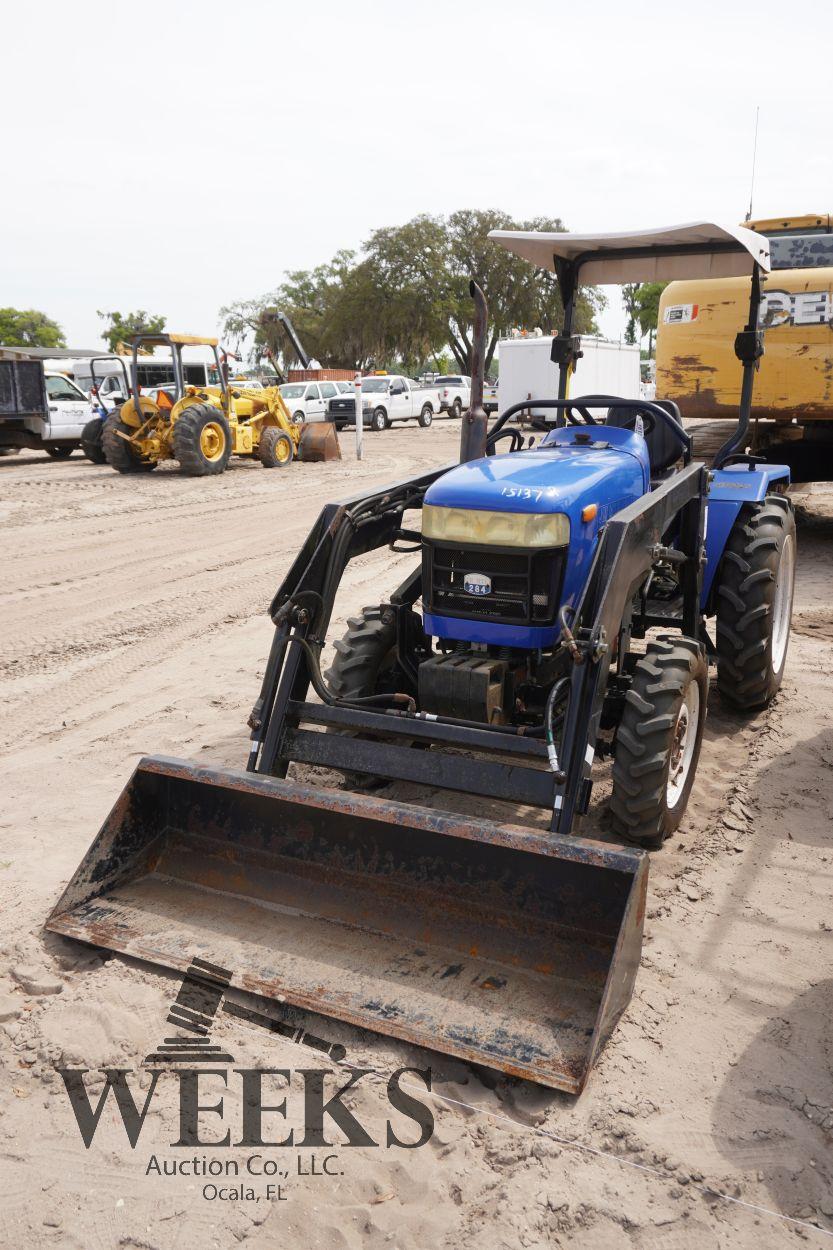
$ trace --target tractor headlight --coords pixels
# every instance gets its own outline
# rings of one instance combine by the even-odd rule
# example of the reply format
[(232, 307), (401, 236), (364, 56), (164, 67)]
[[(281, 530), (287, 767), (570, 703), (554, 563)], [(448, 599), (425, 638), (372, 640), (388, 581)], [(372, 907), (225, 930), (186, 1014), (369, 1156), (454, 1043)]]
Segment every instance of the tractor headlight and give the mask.
[(561, 513), (518, 513), (477, 510), (431, 505), (425, 505), (423, 509), (422, 532), (425, 537), (441, 541), (490, 546), (503, 546), (519, 548), (549, 548), (568, 545), (570, 535), (569, 517)]

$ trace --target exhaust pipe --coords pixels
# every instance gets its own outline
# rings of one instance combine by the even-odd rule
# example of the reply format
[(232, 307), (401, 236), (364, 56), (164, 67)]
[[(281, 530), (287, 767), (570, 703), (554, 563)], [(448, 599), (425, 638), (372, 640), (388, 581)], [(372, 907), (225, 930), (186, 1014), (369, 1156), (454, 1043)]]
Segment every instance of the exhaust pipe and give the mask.
[(470, 406), (462, 419), (460, 450), (460, 462), (464, 463), (485, 456), (486, 450), (488, 417), (483, 407), (483, 401), (488, 307), (483, 290), (472, 280), (469, 289), (475, 306), (471, 368), (471, 389)]

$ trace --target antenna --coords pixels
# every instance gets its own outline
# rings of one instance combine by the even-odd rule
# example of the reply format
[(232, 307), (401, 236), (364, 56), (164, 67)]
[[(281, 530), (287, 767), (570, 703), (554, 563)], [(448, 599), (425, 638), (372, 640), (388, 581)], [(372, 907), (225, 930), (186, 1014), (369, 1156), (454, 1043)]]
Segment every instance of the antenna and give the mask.
[(754, 135), (751, 176), (749, 207), (745, 219), (748, 223), (752, 217), (755, 176), (758, 130), (760, 106), (756, 106), (756, 111)]

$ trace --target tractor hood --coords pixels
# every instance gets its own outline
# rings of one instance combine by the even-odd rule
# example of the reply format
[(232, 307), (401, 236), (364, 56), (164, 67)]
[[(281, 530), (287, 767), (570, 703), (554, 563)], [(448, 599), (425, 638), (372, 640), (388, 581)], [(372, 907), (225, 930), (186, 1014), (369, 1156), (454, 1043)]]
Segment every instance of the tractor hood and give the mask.
[[(650, 490), (648, 451), (643, 435), (615, 427), (579, 426), (552, 430), (535, 449), (482, 458), (455, 467), (432, 484), (425, 495), (424, 505), (435, 510), (430, 531), (424, 515), (425, 550), (435, 550), (446, 528), (445, 546), (480, 553), (471, 560), (480, 570), (484, 550), (494, 547), (496, 558), (504, 562), (508, 546), (519, 547), (506, 539), (512, 529), (503, 524), (485, 527), (496, 535), (492, 541), (484, 536), (484, 514), (499, 513), (541, 517), (557, 513), (567, 518), (568, 525), (548, 525), (545, 521), (515, 528), (525, 543), (532, 542), (532, 550), (543, 548), (542, 534), (552, 533), (552, 547), (567, 543), (560, 603), (573, 608), (585, 583), (600, 531), (608, 519)], [(474, 619), (469, 611), (456, 616), (427, 609), (422, 613), (425, 631), (435, 637), (529, 649), (553, 646), (559, 634), (559, 623), (518, 625), (488, 619), (488, 612), (479, 608)], [(449, 509), (448, 523), (439, 520), (442, 509)], [(470, 531), (465, 512), (472, 512)]]
[(616, 428), (580, 426), (552, 430), (535, 449), (481, 458), (458, 466), (432, 484), (425, 496), (426, 505), (490, 511), (531, 513), (562, 512), (578, 523), (582, 509), (596, 503), (601, 520), (641, 496), (649, 487), (649, 467), (645, 440), (631, 431)]

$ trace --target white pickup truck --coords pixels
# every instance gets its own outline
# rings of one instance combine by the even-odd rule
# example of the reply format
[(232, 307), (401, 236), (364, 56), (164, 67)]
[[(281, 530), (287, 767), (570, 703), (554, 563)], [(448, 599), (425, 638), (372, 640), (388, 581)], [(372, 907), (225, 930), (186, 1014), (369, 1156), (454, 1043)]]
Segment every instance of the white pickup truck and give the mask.
[(442, 411), (447, 412), (450, 416), (459, 418), (464, 410), (469, 408), (471, 400), (471, 377), (463, 375), (439, 375), (434, 384), (439, 388), (441, 407)]
[(41, 361), (0, 361), (0, 449), (6, 453), (23, 448), (42, 450), (55, 459), (67, 458), (80, 445), (82, 430), (93, 413), (89, 398), (68, 378), (60, 373), (45, 372)]
[[(375, 375), (362, 378), (362, 418), (364, 426), (378, 432), (389, 428), (393, 423), (415, 419), (422, 428), (427, 428), (440, 410), (440, 394), (437, 386), (423, 386), (401, 375)], [(338, 430), (355, 422), (355, 395), (341, 395), (329, 402), (328, 414)]]
[(498, 411), (498, 382), (484, 381), (483, 400), (483, 407), (487, 414), (491, 414)]

